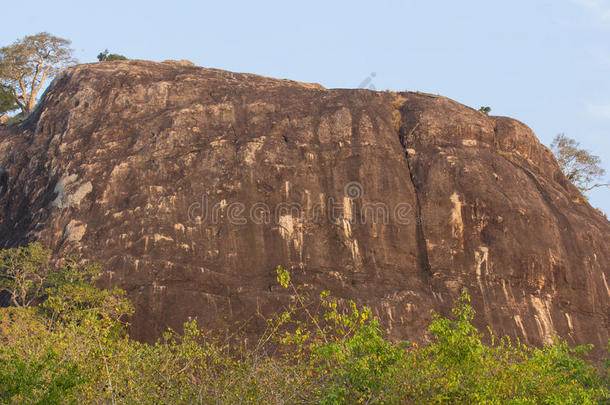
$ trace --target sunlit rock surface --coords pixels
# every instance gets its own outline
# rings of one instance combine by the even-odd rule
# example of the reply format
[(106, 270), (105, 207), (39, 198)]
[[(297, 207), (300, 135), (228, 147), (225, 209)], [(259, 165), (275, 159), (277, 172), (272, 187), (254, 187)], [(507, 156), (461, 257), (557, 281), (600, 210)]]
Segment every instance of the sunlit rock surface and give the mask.
[(204, 327), (218, 327), (249, 319), (252, 329), (263, 326), (262, 316), (277, 311), (290, 297), (275, 281), (275, 267), (281, 263), (308, 290), (328, 289), (337, 296), (370, 305), (392, 337), (423, 341), (432, 310), (445, 314), (465, 287), (472, 296), (479, 326), (489, 324), (497, 335), (506, 334), (536, 346), (550, 341), (556, 332), (572, 343), (593, 343), (602, 351), (608, 341), (610, 325), (610, 223), (567, 182), (552, 155), (523, 123), (504, 117), (489, 117), (447, 98), (425, 94), (326, 89), (318, 85), (196, 67), (187, 64), (120, 61), (72, 67), (55, 80), (32, 115), (24, 123), (0, 129), (0, 247), (11, 247), (37, 239), (60, 255), (77, 252), (106, 265), (102, 285), (126, 288), (137, 308), (130, 330), (135, 337), (151, 341), (169, 326), (177, 330), (188, 317), (197, 317)]

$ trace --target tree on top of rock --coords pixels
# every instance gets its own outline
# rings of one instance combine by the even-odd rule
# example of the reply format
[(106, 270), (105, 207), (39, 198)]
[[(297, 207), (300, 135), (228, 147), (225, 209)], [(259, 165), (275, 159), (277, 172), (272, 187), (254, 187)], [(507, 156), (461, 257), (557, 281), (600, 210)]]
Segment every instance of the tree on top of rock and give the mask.
[(588, 151), (580, 148), (580, 144), (576, 141), (562, 134), (558, 134), (551, 144), (551, 148), (557, 159), (559, 165), (568, 180), (582, 191), (587, 191), (597, 187), (610, 186), (610, 184), (591, 183), (603, 177), (606, 171), (601, 167), (601, 159), (597, 156), (592, 154)]
[(491, 111), (491, 107), (487, 106), (481, 106), (478, 111), (488, 116)]
[(45, 32), (25, 37), (16, 41), (11, 45), (0, 48), (0, 84), (11, 92), (18, 107), (25, 115), (34, 108), (38, 94), (45, 84), (64, 68), (76, 62), (72, 55), (73, 50), (69, 46), (72, 42), (54, 36), (48, 33)]
[(102, 52), (100, 52), (97, 56), (98, 61), (103, 62), (108, 61), (123, 60), (127, 60), (127, 57), (117, 54), (113, 54), (109, 53), (108, 49), (106, 49)]

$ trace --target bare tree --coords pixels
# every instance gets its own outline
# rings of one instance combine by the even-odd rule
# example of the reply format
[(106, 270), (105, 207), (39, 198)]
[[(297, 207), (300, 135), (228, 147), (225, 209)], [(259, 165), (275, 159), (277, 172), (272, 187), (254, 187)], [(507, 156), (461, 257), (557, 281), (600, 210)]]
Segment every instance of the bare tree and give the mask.
[(551, 144), (551, 148), (556, 157), (560, 167), (568, 180), (582, 191), (587, 191), (597, 187), (608, 187), (610, 184), (594, 183), (594, 181), (603, 177), (606, 171), (601, 167), (601, 159), (597, 156), (592, 154), (588, 151), (580, 148), (580, 144), (573, 139), (569, 138), (563, 134), (558, 134)]
[(0, 48), (0, 84), (11, 91), (18, 106), (24, 115), (30, 112), (35, 105), (38, 94), (45, 84), (64, 68), (76, 62), (72, 55), (73, 50), (69, 46), (71, 41), (56, 37), (48, 33), (44, 32), (34, 35), (25, 37), (15, 42), (11, 45)]

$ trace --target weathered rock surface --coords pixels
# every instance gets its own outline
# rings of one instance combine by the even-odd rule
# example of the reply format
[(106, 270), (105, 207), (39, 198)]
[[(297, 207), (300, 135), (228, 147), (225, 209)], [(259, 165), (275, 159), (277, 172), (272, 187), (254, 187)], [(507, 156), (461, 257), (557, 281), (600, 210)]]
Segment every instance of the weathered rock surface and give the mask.
[(56, 79), (29, 120), (0, 130), (0, 248), (39, 240), (60, 255), (75, 251), (107, 265), (104, 284), (124, 287), (137, 306), (131, 329), (136, 337), (150, 341), (169, 326), (177, 329), (190, 315), (211, 326), (275, 310), (288, 297), (275, 284), (275, 266), (282, 263), (304, 285), (370, 305), (393, 336), (421, 340), (432, 308), (444, 314), (466, 286), (478, 311), (478, 325), (490, 324), (497, 334), (508, 334), (532, 345), (550, 341), (555, 331), (573, 343), (593, 343), (601, 350), (608, 341), (610, 326), (610, 223), (565, 180), (552, 155), (524, 124), (505, 117), (488, 117), (448, 99), (425, 94), (325, 89), (321, 86), (190, 66), (186, 64), (121, 61), (72, 67)]

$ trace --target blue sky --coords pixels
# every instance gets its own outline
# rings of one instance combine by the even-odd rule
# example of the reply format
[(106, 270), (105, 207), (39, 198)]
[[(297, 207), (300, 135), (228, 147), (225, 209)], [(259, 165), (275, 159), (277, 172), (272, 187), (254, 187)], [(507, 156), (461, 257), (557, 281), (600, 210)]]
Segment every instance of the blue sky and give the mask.
[[(319, 83), (329, 88), (358, 86), (374, 72), (372, 83), (378, 90), (416, 90), (444, 95), (472, 107), (492, 106), (492, 114), (515, 117), (531, 127), (546, 146), (558, 132), (565, 133), (602, 158), (604, 168), (610, 173), (610, 0), (434, 1), (309, 1), (305, 2), (273, 1), (130, 1), (83, 2), (54, 0), (50, 1), (28, 1), (26, 11), (19, 2), (5, 2), (2, 7), (4, 18), (0, 27), (0, 46), (26, 35), (46, 31), (71, 40), (81, 63), (95, 61), (98, 53), (105, 48), (132, 58), (155, 60), (188, 59), (202, 66)], [(610, 189), (604, 188), (589, 193), (591, 203), (610, 215)]]

